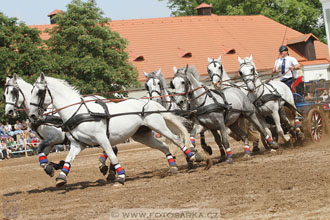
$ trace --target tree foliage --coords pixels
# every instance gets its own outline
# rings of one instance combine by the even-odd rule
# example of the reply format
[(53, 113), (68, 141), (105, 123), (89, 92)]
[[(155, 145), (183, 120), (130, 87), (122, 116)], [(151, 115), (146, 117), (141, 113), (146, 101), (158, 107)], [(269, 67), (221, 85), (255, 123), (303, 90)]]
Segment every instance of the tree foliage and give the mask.
[[(0, 84), (4, 86), (6, 77), (16, 73), (23, 77), (26, 80), (31, 82), (33, 74), (38, 74), (42, 71), (42, 67), (47, 64), (47, 60), (46, 51), (44, 50), (42, 42), (39, 36), (39, 31), (35, 29), (30, 28), (23, 23), (18, 23), (17, 18), (10, 18), (6, 16), (0, 12)], [(4, 121), (4, 104), (3, 99), (0, 103), (0, 120)], [(0, 90), (1, 96), (3, 93), (5, 87), (1, 86)]]
[(53, 75), (67, 80), (79, 89), (83, 94), (94, 93), (103, 93), (116, 90), (120, 90), (124, 87), (130, 87), (137, 83), (137, 71), (128, 60), (128, 53), (125, 51), (127, 43), (117, 32), (113, 32), (109, 27), (110, 19), (102, 17), (103, 13), (96, 5), (95, 1), (91, 0), (84, 2), (80, 0), (73, 0), (67, 7), (67, 11), (56, 15), (56, 21), (57, 25), (50, 31), (51, 37), (46, 42), (50, 53), (54, 60)]
[[(82, 94), (97, 93), (104, 93), (104, 96), (111, 97), (111, 95), (106, 95), (107, 92), (120, 90), (137, 85), (137, 71), (128, 60), (128, 53), (125, 51), (127, 44), (126, 40), (120, 37), (118, 33), (111, 31), (109, 25), (110, 19), (104, 18), (101, 9), (97, 8), (94, 0), (90, 0), (83, 2), (80, 0), (73, 0), (67, 7), (67, 11), (56, 15), (56, 19), (57, 25), (49, 31), (50, 37), (47, 41), (42, 41), (40, 37), (40, 31), (30, 28), (23, 23), (18, 23), (16, 18), (9, 18), (0, 12), (0, 84), (4, 85), (6, 76), (10, 76), (15, 73), (32, 84), (42, 71), (48, 76), (52, 76), (66, 80), (80, 90)], [(0, 100), (0, 121), (9, 120), (4, 115), (4, 102)], [(3, 85), (0, 89), (1, 96), (3, 93)]]
[(286, 1), (278, 0), (168, 0), (168, 6), (172, 11), (172, 15), (176, 16), (195, 15), (197, 14), (195, 7), (202, 3), (212, 4), (213, 8), (213, 13), (219, 15), (255, 15), (260, 14), (268, 17), (278, 22), (303, 33), (312, 33), (317, 36), (320, 40), (325, 41), (326, 37), (322, 12), (322, 6), (319, 0), (284, 0)]

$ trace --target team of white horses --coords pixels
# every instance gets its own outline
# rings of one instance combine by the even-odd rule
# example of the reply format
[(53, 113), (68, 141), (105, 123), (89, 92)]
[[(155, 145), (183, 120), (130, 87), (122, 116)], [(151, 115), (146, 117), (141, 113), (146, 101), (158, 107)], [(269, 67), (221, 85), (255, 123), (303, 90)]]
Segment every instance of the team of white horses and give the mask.
[[(300, 129), (292, 127), (283, 110), (284, 105), (288, 106), (298, 118), (298, 113), (295, 107), (292, 93), (286, 85), (278, 81), (264, 82), (260, 80), (251, 56), (243, 59), (239, 58), (239, 72), (244, 84), (235, 84), (228, 76), (221, 62), (221, 56), (217, 59), (208, 59), (209, 63), (207, 67), (211, 80), (218, 90), (212, 90), (203, 85), (199, 80), (199, 75), (194, 67), (173, 68), (174, 76), (170, 83), (172, 88), (175, 92), (171, 95), (167, 88), (166, 82), (160, 70), (147, 74), (146, 88), (150, 99), (130, 99), (116, 103), (106, 101), (103, 97), (97, 96), (84, 97), (74, 88), (65, 81), (41, 74), (33, 86), (14, 74), (13, 78), (7, 78), (4, 95), (6, 104), (5, 109), (5, 114), (13, 117), (17, 116), (17, 109), (24, 107), (37, 133), (43, 141), (39, 145), (38, 151), (40, 164), (48, 175), (53, 176), (54, 170), (61, 169), (60, 173), (56, 179), (56, 185), (61, 186), (66, 184), (72, 162), (82, 149), (88, 146), (100, 146), (104, 151), (100, 158), (100, 169), (103, 174), (107, 173), (106, 159), (109, 158), (111, 166), (108, 180), (121, 183), (125, 183), (125, 171), (121, 166), (117, 157), (115, 145), (123, 142), (131, 137), (136, 141), (163, 152), (168, 161), (171, 171), (176, 173), (177, 167), (175, 158), (171, 153), (167, 144), (162, 142), (154, 136), (153, 132), (157, 132), (181, 149), (189, 164), (203, 161), (194, 146), (194, 139), (196, 134), (201, 134), (201, 146), (207, 153), (212, 154), (212, 148), (205, 143), (204, 130), (210, 130), (221, 152), (221, 158), (232, 164), (232, 152), (227, 136), (228, 129), (240, 137), (244, 142), (245, 154), (250, 155), (250, 148), (247, 134), (239, 127), (239, 121), (243, 118), (248, 120), (252, 129), (257, 129), (260, 133), (266, 147), (277, 149), (278, 145), (273, 139), (265, 118), (270, 115), (275, 123), (279, 141), (288, 141)], [(51, 150), (53, 145), (63, 143), (67, 137), (70, 142), (70, 150), (66, 158), (58, 164), (48, 161), (47, 156)], [(284, 134), (280, 121), (285, 122), (290, 134)], [(57, 115), (50, 115), (46, 111), (51, 105)], [(180, 112), (180, 116), (173, 114)]]

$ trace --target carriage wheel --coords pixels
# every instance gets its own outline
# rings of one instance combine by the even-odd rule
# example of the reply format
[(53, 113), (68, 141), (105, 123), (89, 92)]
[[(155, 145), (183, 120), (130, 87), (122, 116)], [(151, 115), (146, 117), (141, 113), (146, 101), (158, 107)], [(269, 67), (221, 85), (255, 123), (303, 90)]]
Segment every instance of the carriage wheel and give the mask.
[(308, 134), (314, 142), (319, 142), (323, 140), (325, 136), (325, 134), (327, 123), (327, 119), (324, 115), (324, 113), (316, 108), (312, 108), (308, 113), (307, 124), (308, 129), (307, 130)]

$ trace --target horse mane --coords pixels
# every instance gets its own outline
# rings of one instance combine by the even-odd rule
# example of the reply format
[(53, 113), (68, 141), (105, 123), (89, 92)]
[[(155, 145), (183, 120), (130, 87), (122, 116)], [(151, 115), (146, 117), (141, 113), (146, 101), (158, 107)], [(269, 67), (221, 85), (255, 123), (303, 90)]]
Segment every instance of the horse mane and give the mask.
[(147, 80), (152, 79), (159, 79), (164, 89), (167, 90), (168, 87), (167, 86), (166, 81), (161, 71), (159, 74), (160, 75), (156, 75), (156, 73), (159, 71), (157, 70), (155, 71), (154, 71), (148, 74), (147, 76)]
[(79, 90), (75, 88), (75, 87), (71, 85), (65, 80), (51, 77), (46, 77), (46, 81), (48, 82), (50, 80), (55, 81), (57, 83), (62, 84), (67, 87), (74, 91), (75, 92), (80, 96), (80, 94)]
[(187, 72), (188, 73), (192, 74), (196, 79), (198, 82), (200, 77), (200, 76), (197, 70), (194, 65), (190, 66), (189, 65)]
[[(194, 65), (190, 65), (192, 66), (188, 66), (187, 73), (190, 73), (191, 74), (199, 81), (200, 76), (197, 70)], [(184, 78), (186, 75), (186, 67), (182, 67), (182, 68), (177, 69), (177, 71), (174, 76), (175, 77), (180, 77)]]

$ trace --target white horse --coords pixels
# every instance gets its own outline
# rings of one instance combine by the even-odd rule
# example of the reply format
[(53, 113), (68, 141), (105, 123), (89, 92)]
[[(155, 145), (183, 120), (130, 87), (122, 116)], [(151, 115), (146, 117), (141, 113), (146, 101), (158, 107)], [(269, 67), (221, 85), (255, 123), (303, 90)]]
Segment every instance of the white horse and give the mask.
[[(259, 112), (264, 118), (268, 117), (272, 118), (276, 126), (277, 133), (279, 137), (279, 142), (281, 143), (289, 141), (291, 137), (290, 134), (285, 134), (281, 126), (281, 120), (283, 121), (292, 135), (296, 135), (294, 129), (286, 116), (284, 111), (282, 107), (285, 105), (292, 111), (296, 119), (299, 118), (299, 114), (295, 106), (293, 95), (289, 87), (285, 84), (279, 81), (272, 81), (265, 83), (261, 82), (251, 55), (250, 57), (246, 57), (242, 59), (238, 56), (238, 61), (240, 65), (239, 73), (247, 87), (248, 91), (249, 91), (248, 96), (251, 101), (255, 105)], [(298, 135), (300, 132), (299, 127), (297, 129)], [(269, 129), (267, 133), (270, 133)], [(266, 124), (263, 125), (266, 127)]]
[[(116, 181), (123, 184), (125, 180), (125, 173), (111, 147), (126, 140), (130, 137), (139, 142), (161, 151), (166, 155), (169, 164), (173, 171), (177, 170), (176, 164), (166, 144), (156, 139), (152, 133), (152, 129), (169, 139), (180, 148), (191, 161), (201, 161), (200, 156), (190, 151), (187, 147), (190, 147), (189, 134), (183, 125), (179, 123), (176, 116), (170, 113), (166, 113), (166, 109), (158, 103), (153, 101), (132, 99), (116, 103), (109, 103), (105, 106), (103, 101), (94, 102), (88, 102), (82, 101), (79, 92), (63, 80), (47, 77), (42, 74), (35, 83), (32, 92), (30, 112), (30, 118), (36, 119), (43, 114), (43, 109), (51, 104), (57, 109), (59, 114), (63, 121), (63, 126), (71, 142), (71, 148), (61, 172), (57, 178), (57, 186), (61, 186), (65, 184), (67, 175), (74, 159), (86, 145), (97, 145), (101, 146), (108, 156), (111, 162), (114, 166), (118, 175)], [(176, 134), (184, 136), (184, 143), (178, 136), (173, 134), (173, 130)], [(72, 104), (80, 103), (76, 105)]]
[[(232, 163), (232, 154), (227, 137), (226, 126), (230, 128), (232, 131), (241, 136), (244, 141), (245, 154), (250, 154), (250, 149), (246, 134), (238, 127), (237, 120), (241, 117), (246, 118), (257, 127), (258, 131), (262, 134), (272, 148), (278, 148), (277, 144), (273, 142), (259, 122), (254, 111), (254, 107), (243, 92), (236, 88), (231, 88), (225, 89), (222, 93), (212, 90), (210, 90), (199, 82), (199, 75), (194, 67), (189, 68), (187, 67), (178, 69), (174, 68), (175, 75), (172, 81), (175, 91), (179, 96), (176, 97), (176, 101), (178, 105), (184, 104), (187, 99), (189, 101), (192, 108), (191, 110), (196, 120), (206, 128), (210, 129), (215, 139), (219, 146), (223, 143), (226, 149), (228, 163)], [(217, 131), (220, 130), (221, 138)]]
[[(48, 175), (52, 177), (54, 174), (54, 169), (60, 169), (64, 161), (58, 164), (48, 161), (47, 156), (50, 152), (54, 145), (66, 143), (67, 140), (65, 134), (61, 129), (56, 127), (42, 124), (46, 121), (42, 120), (36, 121), (31, 124), (32, 129), (34, 130), (42, 141), (39, 143), (38, 148), (39, 159), (40, 165)], [(17, 109), (24, 105), (26, 115), (30, 114), (29, 113), (32, 85), (26, 82), (21, 78), (14, 74), (12, 78), (7, 77), (6, 80), (4, 95), (5, 105), (5, 115), (12, 117), (17, 117)], [(48, 119), (48, 123), (51, 118), (53, 123), (60, 118), (53, 117)]]
[[(246, 86), (244, 82), (240, 81), (241, 82), (236, 82), (230, 78), (225, 69), (222, 63), (221, 55), (217, 58), (208, 58), (208, 63), (207, 68), (208, 74), (210, 78), (215, 89), (222, 91), (223, 90), (231, 87), (235, 87), (240, 89), (244, 94), (248, 95), (247, 87)], [(251, 125), (246, 119), (240, 119), (239, 122), (240, 126), (244, 131), (248, 133), (249, 139), (254, 142), (253, 143), (253, 152), (259, 152), (260, 150), (258, 144), (259, 146), (259, 133)], [(263, 143), (266, 149), (269, 149), (268, 145), (263, 140)], [(233, 135), (233, 138), (237, 139), (237, 137)]]
[[(69, 142), (61, 128), (56, 127), (51, 125), (57, 124), (61, 126), (62, 122), (58, 114), (53, 116), (47, 116), (45, 119), (34, 121), (29, 118), (31, 122), (31, 129), (34, 130), (39, 137), (42, 141), (38, 144), (38, 152), (40, 165), (44, 170), (50, 177), (54, 176), (54, 169), (57, 170), (62, 168), (65, 162), (62, 160), (58, 163), (50, 162), (47, 157), (55, 145), (60, 144), (69, 144)], [(24, 110), (28, 117), (29, 114), (31, 91), (33, 86), (25, 81), (21, 78), (16, 75), (18, 74), (13, 74), (13, 78), (6, 77), (6, 81), (4, 94), (5, 106), (5, 115), (12, 117), (17, 117), (17, 109), (24, 106)], [(100, 162), (99, 167), (101, 173), (105, 176), (109, 168), (109, 174), (108, 178), (109, 180), (113, 179), (114, 174), (113, 171), (113, 166), (110, 165), (110, 168), (104, 164), (107, 157), (104, 153), (99, 157)], [(84, 100), (89, 100), (91, 99), (104, 98), (99, 96), (89, 96), (84, 98)], [(119, 150), (114, 146), (115, 154)]]
[[(149, 73), (144, 72), (144, 74), (147, 79), (146, 84), (145, 82), (145, 87), (148, 92), (149, 97), (153, 100), (163, 105), (167, 109), (171, 111), (182, 110), (176, 103), (174, 96), (169, 96), (172, 95), (169, 91), (164, 77), (162, 73), (160, 68), (158, 71), (154, 71), (148, 74)], [(204, 151), (211, 155), (212, 153), (212, 148), (206, 144), (204, 132), (206, 129), (202, 126), (195, 122), (190, 119), (186, 119), (183, 114), (183, 117), (179, 117), (180, 118), (190, 134), (190, 140), (194, 146), (195, 144), (195, 138), (196, 134), (200, 134), (201, 145)], [(225, 156), (225, 152), (223, 148), (221, 148), (221, 152), (223, 156)], [(180, 116), (180, 112), (179, 115)]]

